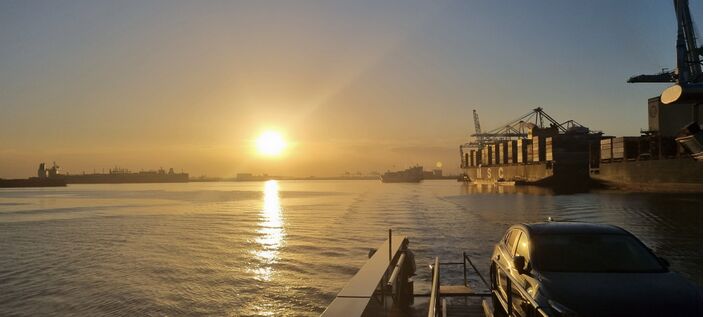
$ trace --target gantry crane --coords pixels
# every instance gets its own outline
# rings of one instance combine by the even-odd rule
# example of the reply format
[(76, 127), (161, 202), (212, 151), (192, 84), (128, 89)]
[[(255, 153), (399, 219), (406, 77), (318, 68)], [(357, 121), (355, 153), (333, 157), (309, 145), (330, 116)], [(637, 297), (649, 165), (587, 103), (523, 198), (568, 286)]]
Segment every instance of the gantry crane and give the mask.
[(663, 92), (661, 98), (662, 103), (669, 104), (688, 99), (701, 99), (702, 89), (702, 47), (697, 45), (696, 37), (687, 0), (674, 0), (674, 4), (677, 23), (676, 65), (674, 70), (663, 69), (661, 73), (650, 75), (640, 75), (634, 76), (628, 79), (627, 83), (676, 83)]
[[(473, 109), (473, 114), (475, 130), (475, 135), (479, 135), (482, 133), (481, 130), (479, 118), (478, 114), (476, 110), (477, 109)], [(476, 140), (476, 144), (477, 143), (479, 148), (483, 147), (483, 139), (480, 137), (479, 136)]]

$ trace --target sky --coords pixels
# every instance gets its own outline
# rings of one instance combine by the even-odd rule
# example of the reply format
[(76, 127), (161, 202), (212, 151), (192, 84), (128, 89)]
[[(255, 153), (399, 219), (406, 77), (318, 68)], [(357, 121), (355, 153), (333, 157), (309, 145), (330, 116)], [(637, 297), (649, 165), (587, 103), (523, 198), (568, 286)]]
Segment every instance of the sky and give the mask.
[[(99, 171), (117, 166), (137, 171), (172, 167), (192, 175), (229, 177), (242, 172), (297, 176), (332, 176), (346, 173), (394, 170), (418, 163), (429, 169), (441, 163), (446, 174), (459, 172), (458, 146), (467, 141), (473, 130), (472, 109), (478, 110), (483, 130), (494, 128), (539, 106), (559, 121), (573, 120), (611, 135), (636, 135), (647, 126), (647, 99), (659, 95), (666, 84), (626, 84), (627, 77), (674, 67), (676, 30), (672, 0), (580, 1), (253, 1), (51, 1), (0, 1), (0, 178), (25, 177), (35, 174), (38, 163), (55, 161), (67, 173)], [(283, 155), (265, 158), (255, 152), (254, 140), (267, 129), (281, 132), (289, 143)], [(690, 3), (699, 38), (702, 24), (702, 1)]]

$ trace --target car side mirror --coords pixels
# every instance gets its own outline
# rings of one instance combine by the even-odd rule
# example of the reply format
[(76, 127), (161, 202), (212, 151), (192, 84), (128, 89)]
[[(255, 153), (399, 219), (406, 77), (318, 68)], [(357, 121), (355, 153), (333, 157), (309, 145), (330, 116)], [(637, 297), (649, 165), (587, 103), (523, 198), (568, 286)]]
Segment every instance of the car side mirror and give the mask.
[(513, 264), (514, 268), (518, 271), (519, 274), (523, 274), (527, 273), (525, 256), (522, 256), (518, 255), (513, 257)]

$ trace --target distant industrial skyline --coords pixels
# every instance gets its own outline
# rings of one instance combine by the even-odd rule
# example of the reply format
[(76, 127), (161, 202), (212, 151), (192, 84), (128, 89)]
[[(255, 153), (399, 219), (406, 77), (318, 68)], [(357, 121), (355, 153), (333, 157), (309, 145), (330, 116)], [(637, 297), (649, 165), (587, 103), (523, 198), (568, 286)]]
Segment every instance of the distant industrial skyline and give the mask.
[[(671, 1), (603, 1), (539, 1), (506, 3), (494, 1), (331, 1), (243, 2), (141, 1), (98, 2), (90, 1), (3, 1), (0, 7), (0, 178), (34, 176), (38, 163), (55, 161), (69, 172), (90, 171), (116, 165), (133, 170), (170, 167), (197, 175), (231, 177), (240, 172), (298, 176), (333, 176), (345, 171), (380, 171), (420, 164), (428, 170), (441, 162), (446, 173), (456, 173), (459, 162), (458, 147), (473, 132), (472, 109), (478, 110), (485, 131), (540, 106), (559, 121), (571, 119), (611, 135), (636, 135), (647, 126), (646, 102), (667, 86), (659, 84), (626, 84), (628, 77), (675, 66), (676, 20)], [(288, 144), (278, 157), (257, 155), (255, 140), (266, 131), (279, 130)], [(702, 1), (693, 1), (689, 4), (701, 39)]]

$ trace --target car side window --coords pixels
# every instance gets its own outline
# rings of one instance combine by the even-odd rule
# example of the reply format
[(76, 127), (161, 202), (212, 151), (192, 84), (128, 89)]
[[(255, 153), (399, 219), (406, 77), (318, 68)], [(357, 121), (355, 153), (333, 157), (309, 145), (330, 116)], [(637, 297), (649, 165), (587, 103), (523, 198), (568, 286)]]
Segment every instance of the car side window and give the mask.
[(524, 233), (522, 233), (518, 241), (515, 255), (519, 255), (522, 256), (527, 260), (529, 260), (530, 240), (529, 242), (528, 236)]
[(520, 235), (520, 231), (513, 229), (515, 230), (511, 230), (507, 236), (506, 244), (507, 248), (507, 249), (511, 254), (513, 253), (515, 249), (516, 241)]

